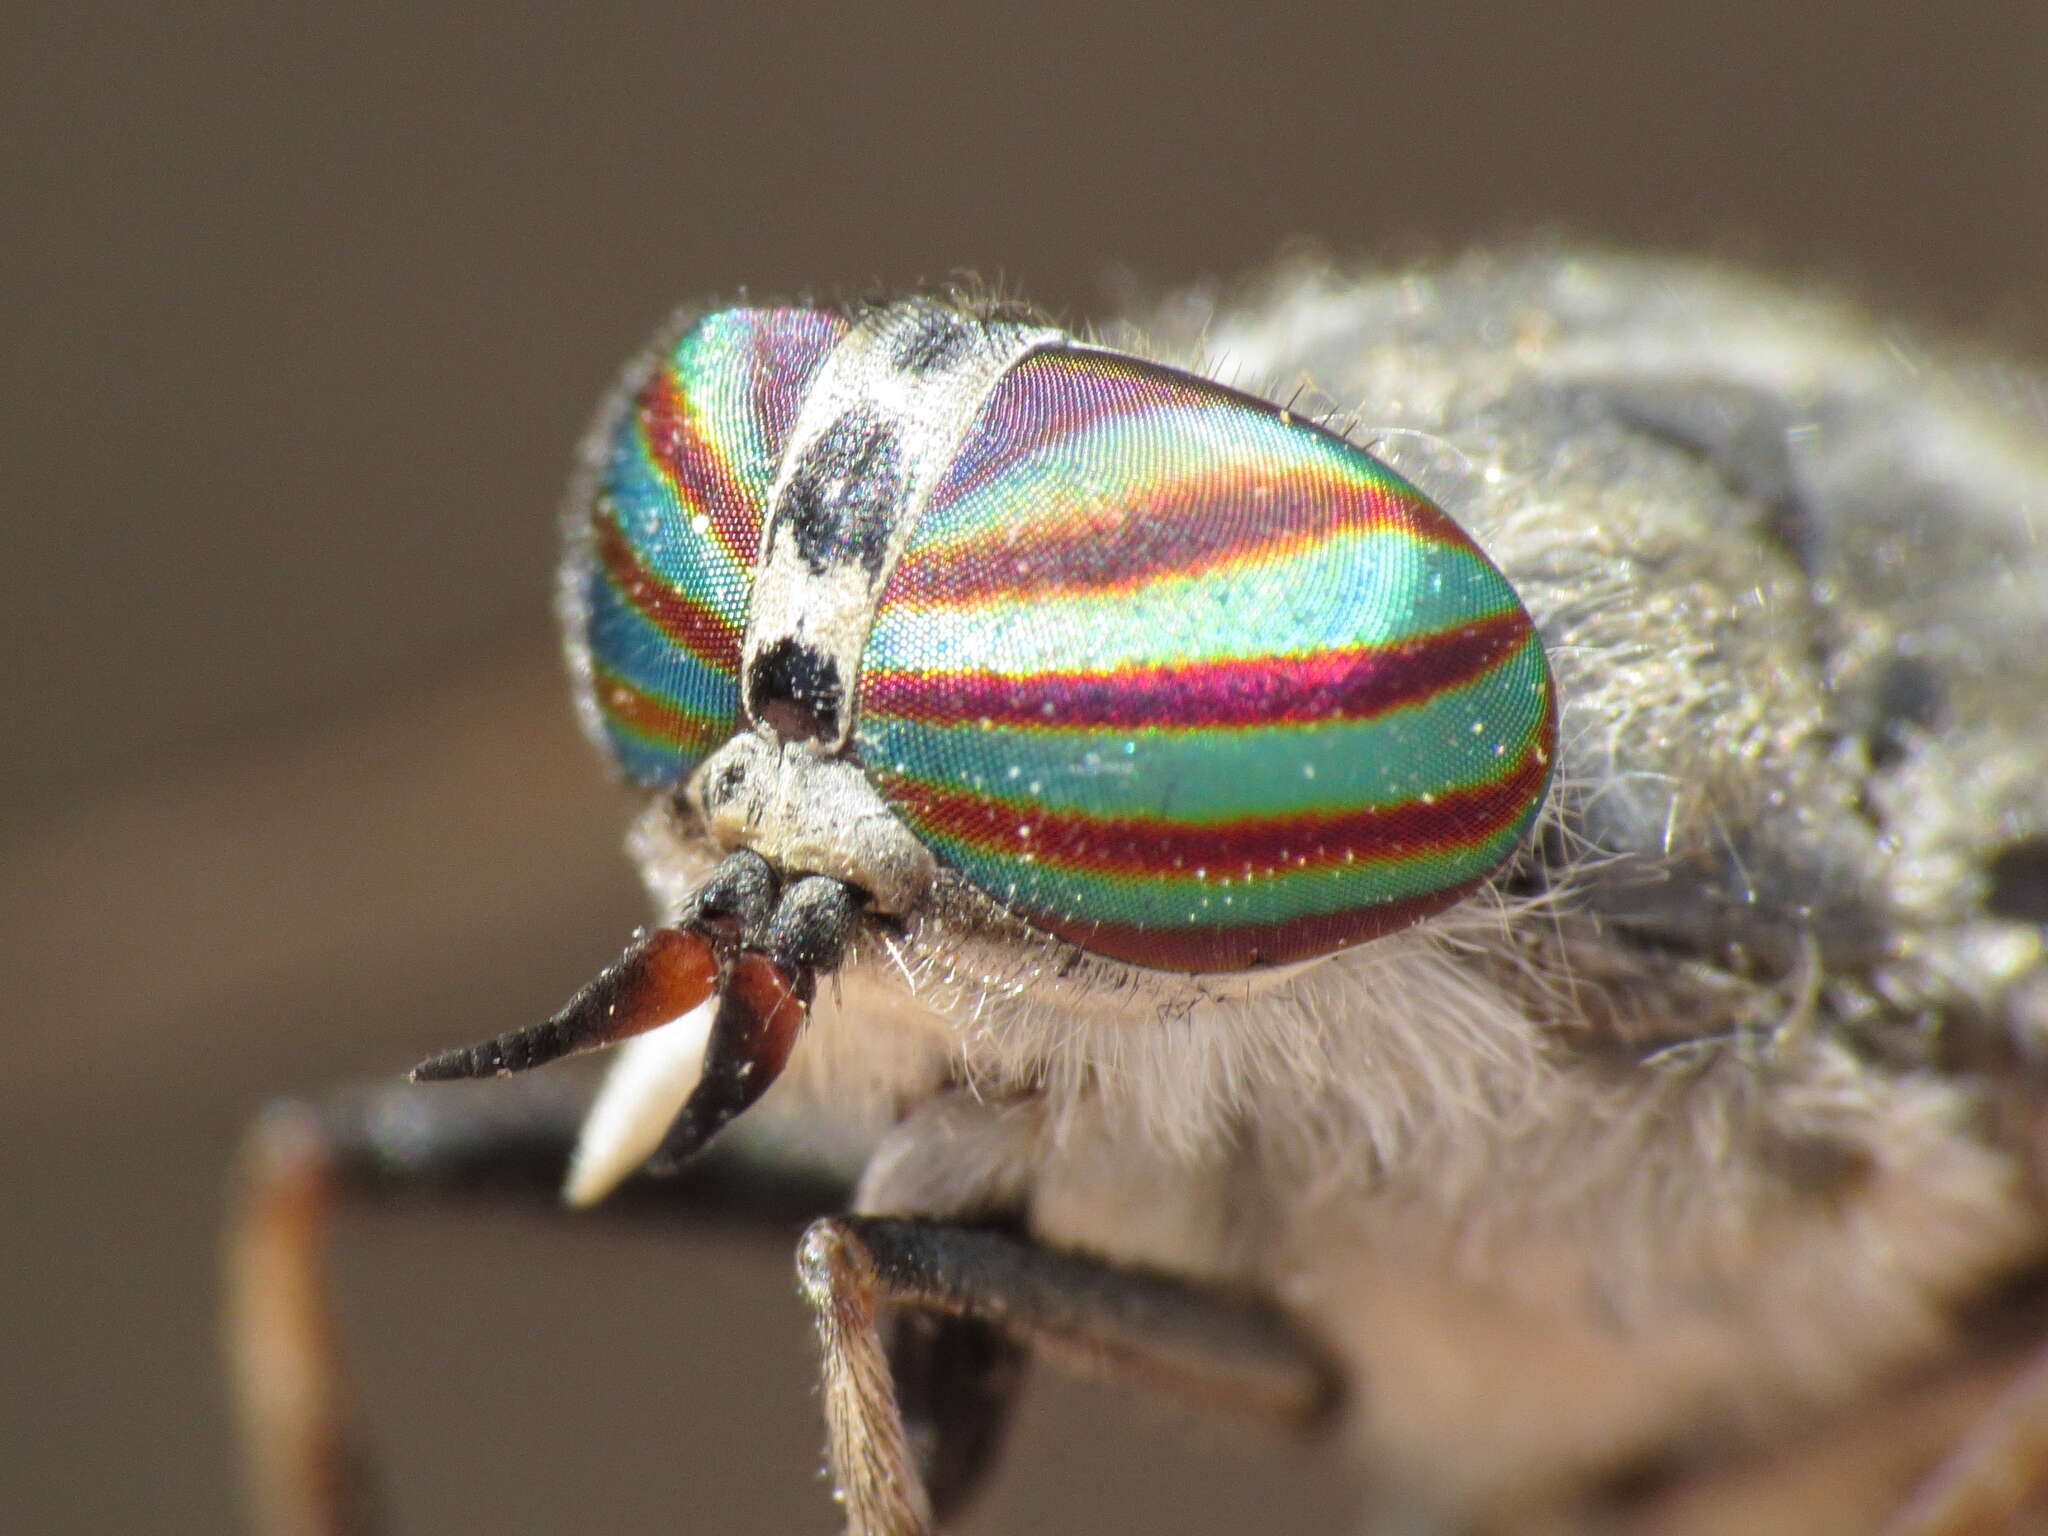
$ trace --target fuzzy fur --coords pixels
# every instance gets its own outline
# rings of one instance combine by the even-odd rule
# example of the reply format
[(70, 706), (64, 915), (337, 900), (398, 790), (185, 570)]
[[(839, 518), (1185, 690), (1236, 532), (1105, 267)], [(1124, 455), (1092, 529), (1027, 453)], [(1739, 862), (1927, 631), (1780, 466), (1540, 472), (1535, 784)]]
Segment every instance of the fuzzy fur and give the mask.
[[(1510, 1513), (1574, 1498), (1598, 1476), (1781, 1432), (1940, 1355), (1969, 1304), (2043, 1253), (2028, 1157), (1991, 1130), (1988, 1079), (1956, 1070), (1941, 1044), (2009, 1063), (2041, 1030), (2042, 929), (1984, 909), (1988, 859), (2048, 827), (2036, 709), (2048, 676), (2048, 457), (1983, 394), (1936, 389), (1850, 312), (1708, 269), (1541, 250), (1381, 280), (1301, 264), (1228, 301), (1198, 292), (1156, 306), (1148, 351), (1240, 384), (1306, 385), (1335, 409), (1454, 443), (1465, 462), (1449, 507), (1516, 584), (1546, 637), (1564, 706), (1561, 781), (1529, 853), (1491, 888), (1430, 922), (1316, 963), (1255, 977), (1172, 978), (1076, 954), (947, 889), (901, 933), (870, 933), (822, 994), (778, 1099), (818, 1101), (876, 1138), (863, 1208), (944, 1217), (1016, 1209), (1040, 1238), (1136, 1265), (1250, 1285), (1282, 1301), (1339, 1355), (1355, 1385), (1348, 1427), (1391, 1509)], [(661, 910), (676, 912), (706, 867), (702, 840), (664, 804), (643, 819), (634, 848)], [(1908, 659), (1943, 685), (1939, 718), (1884, 708)], [(1866, 548), (1880, 534), (1923, 562), (1912, 584)]]

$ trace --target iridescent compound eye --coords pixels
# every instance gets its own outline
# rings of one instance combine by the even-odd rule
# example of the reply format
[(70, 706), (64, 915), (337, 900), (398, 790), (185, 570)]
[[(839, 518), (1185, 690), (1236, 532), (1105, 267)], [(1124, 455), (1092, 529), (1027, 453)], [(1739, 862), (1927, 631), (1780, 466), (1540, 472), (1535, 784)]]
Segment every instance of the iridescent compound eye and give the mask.
[(883, 589), (861, 667), (854, 738), (873, 785), (943, 862), (1030, 923), (1091, 951), (1156, 968), (1211, 972), (1306, 958), (1383, 934), (1450, 905), (1508, 859), (1540, 808), (1555, 751), (1551, 677), (1529, 618), (1506, 579), (1439, 509), (1370, 454), (1273, 406), (1175, 370), (1103, 352), (1052, 347), (1029, 354), (996, 382)]
[(607, 441), (587, 523), (573, 532), (565, 602), (586, 719), (628, 777), (670, 791), (737, 732), (804, 744), (810, 761), (857, 761), (880, 805), (854, 814), (840, 799), (768, 832), (753, 811), (706, 826), (728, 846), (804, 850), (793, 873), (828, 871), (877, 897), (850, 848), (892, 815), (939, 864), (1028, 924), (1105, 957), (1181, 972), (1225, 971), (1311, 958), (1410, 924), (1455, 902), (1508, 860), (1539, 810), (1551, 772), (1556, 730), (1550, 673), (1529, 617), (1505, 578), (1442, 510), (1370, 453), (1278, 407), (1162, 365), (1076, 345), (1061, 333), (916, 298), (847, 317), (799, 307), (716, 312), (660, 351)]
[(847, 326), (843, 319), (815, 309), (724, 310), (703, 318), (657, 355), (610, 434), (586, 525), (573, 528), (564, 588), (573, 665), (585, 718), (628, 778), (649, 786), (673, 785), (737, 727), (740, 657), (766, 499), (792, 422), (817, 369)]

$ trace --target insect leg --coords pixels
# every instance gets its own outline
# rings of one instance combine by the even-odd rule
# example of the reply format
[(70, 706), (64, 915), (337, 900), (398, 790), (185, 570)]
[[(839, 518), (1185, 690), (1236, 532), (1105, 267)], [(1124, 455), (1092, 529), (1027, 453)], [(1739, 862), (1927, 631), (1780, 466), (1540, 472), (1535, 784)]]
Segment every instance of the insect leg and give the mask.
[(327, 1284), (325, 1249), (335, 1191), (332, 1160), (311, 1107), (288, 1104), (264, 1112), (245, 1147), (225, 1261), (225, 1341), (244, 1461), (244, 1476), (251, 1526), (263, 1536), (364, 1536), (383, 1528), (356, 1425)]
[(227, 1243), (225, 1335), (244, 1453), (252, 1527), (266, 1536), (366, 1536), (383, 1528), (329, 1291), (326, 1256), (332, 1219), (340, 1203), (423, 1195), (521, 1205), (581, 1222), (598, 1213), (613, 1219), (720, 1220), (783, 1231), (846, 1202), (849, 1186), (823, 1173), (763, 1163), (736, 1147), (716, 1147), (678, 1179), (633, 1179), (594, 1212), (563, 1213), (559, 1198), (564, 1169), (591, 1092), (587, 1084), (543, 1076), (480, 1084), (384, 1085), (269, 1107), (247, 1137)]
[(877, 1316), (881, 1308), (909, 1308), (977, 1322), (1085, 1371), (1122, 1376), (1212, 1410), (1244, 1416), (1277, 1428), (1306, 1431), (1324, 1422), (1337, 1404), (1339, 1378), (1318, 1347), (1261, 1302), (1047, 1248), (1025, 1239), (985, 1229), (874, 1217), (834, 1217), (812, 1223), (799, 1249), (799, 1276), (820, 1330), (829, 1456), (852, 1536), (922, 1536), (937, 1529), (933, 1501), (919, 1472), (885, 1354)]
[(2017, 1529), (2024, 1515), (2040, 1515), (2044, 1488), (2048, 1483), (2048, 1345), (2037, 1346), (2010, 1383), (1885, 1527), (1885, 1536), (1968, 1536)]
[(891, 1308), (879, 1318), (881, 1336), (911, 1452), (938, 1525), (946, 1526), (967, 1506), (998, 1459), (1025, 1376), (1029, 1352), (1021, 1342), (987, 1321), (924, 1310)]

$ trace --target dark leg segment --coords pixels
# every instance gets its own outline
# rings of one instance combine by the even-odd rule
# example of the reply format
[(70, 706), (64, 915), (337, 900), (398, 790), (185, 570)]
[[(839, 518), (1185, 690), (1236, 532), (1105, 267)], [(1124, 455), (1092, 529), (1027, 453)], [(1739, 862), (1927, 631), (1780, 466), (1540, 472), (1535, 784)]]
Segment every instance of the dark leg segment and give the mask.
[[(1046, 1249), (999, 1231), (888, 1219), (835, 1217), (812, 1222), (798, 1265), (825, 1344), (824, 1383), (832, 1462), (853, 1536), (923, 1536), (963, 1506), (995, 1457), (1028, 1352), (1043, 1351), (1087, 1370), (1124, 1376), (1198, 1404), (1293, 1430), (1314, 1428), (1336, 1403), (1336, 1376), (1316, 1347), (1259, 1302)], [(227, 1336), (247, 1450), (254, 1526), (266, 1536), (365, 1536), (381, 1528), (327, 1291), (325, 1255), (332, 1212), (342, 1199), (419, 1194), (494, 1199), (556, 1212), (560, 1175), (588, 1097), (585, 1085), (537, 1078), (469, 1086), (385, 1087), (272, 1108), (252, 1131), (228, 1256)], [(756, 1230), (843, 1208), (851, 1190), (833, 1177), (748, 1160), (742, 1147), (718, 1147), (677, 1180), (633, 1179), (600, 1209), (609, 1216), (742, 1222)]]
[[(878, 1308), (909, 1308), (978, 1323), (1084, 1370), (1129, 1378), (1199, 1406), (1299, 1432), (1324, 1423), (1337, 1404), (1339, 1377), (1320, 1349), (1261, 1301), (1050, 1250), (1018, 1237), (982, 1229), (880, 1218), (833, 1217), (812, 1224), (799, 1250), (799, 1276), (820, 1329), (829, 1455), (851, 1536), (924, 1536), (938, 1528), (883, 1350)], [(949, 1501), (967, 1491), (956, 1485), (947, 1489)]]
[(945, 1527), (966, 1507), (997, 1462), (1024, 1381), (1029, 1353), (1024, 1345), (987, 1321), (899, 1308), (880, 1317), (881, 1335), (910, 1449), (937, 1523)]

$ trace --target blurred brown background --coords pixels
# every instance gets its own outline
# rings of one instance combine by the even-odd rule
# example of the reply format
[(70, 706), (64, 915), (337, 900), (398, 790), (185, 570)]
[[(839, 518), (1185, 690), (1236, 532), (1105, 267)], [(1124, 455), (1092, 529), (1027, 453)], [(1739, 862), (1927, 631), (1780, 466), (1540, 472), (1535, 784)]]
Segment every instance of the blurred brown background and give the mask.
[[(1163, 285), (1246, 269), (1301, 233), (1359, 252), (1429, 251), (1547, 223), (1596, 236), (1772, 259), (1863, 288), (1904, 312), (2038, 348), (2048, 307), (2048, 10), (2031, 0), (1991, 7), (1444, 3), (1342, 7), (1042, 4), (1007, 18), (964, 7), (716, 7), (49, 7), (8, 27), (0, 341), (6, 552), (0, 563), (0, 967), (10, 999), (0, 1103), (6, 1218), (0, 1296), (0, 1526), (11, 1532), (224, 1531), (234, 1509), (211, 1289), (219, 1190), (239, 1127), (265, 1094), (376, 1074), (549, 1008), (617, 948), (639, 908), (617, 841), (626, 809), (575, 735), (557, 676), (548, 608), (554, 503), (572, 442), (609, 373), (672, 303), (693, 295), (853, 290), (976, 269), (1078, 320), (1105, 311), (1121, 270)], [(404, 1532), (827, 1531), (807, 1330), (780, 1242), (598, 1235), (512, 1217), (386, 1212), (348, 1223), (341, 1264)], [(1117, 1396), (1041, 1381), (981, 1530), (1342, 1531), (1340, 1484), (1303, 1458), (1202, 1435)]]

